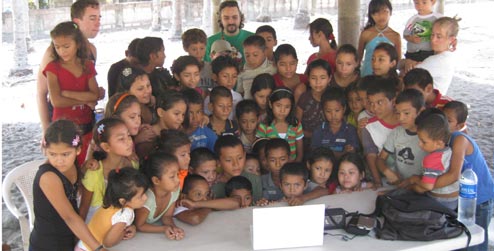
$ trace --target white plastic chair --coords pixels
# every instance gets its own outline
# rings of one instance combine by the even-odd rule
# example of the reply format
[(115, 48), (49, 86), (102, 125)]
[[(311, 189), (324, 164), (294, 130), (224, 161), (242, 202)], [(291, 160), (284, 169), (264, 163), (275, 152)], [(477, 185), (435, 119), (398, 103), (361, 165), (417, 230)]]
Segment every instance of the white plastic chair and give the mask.
[[(33, 182), (39, 166), (43, 164), (46, 160), (35, 160), (23, 164), (10, 171), (6, 176), (3, 182), (2, 192), (3, 194), (3, 199), (8, 209), (19, 221), (24, 250), (28, 251), (30, 233), (33, 228), (34, 221), (33, 202)], [(15, 184), (20, 191), (26, 205), (27, 211), (27, 215), (21, 212), (14, 202), (12, 195), (12, 185)]]

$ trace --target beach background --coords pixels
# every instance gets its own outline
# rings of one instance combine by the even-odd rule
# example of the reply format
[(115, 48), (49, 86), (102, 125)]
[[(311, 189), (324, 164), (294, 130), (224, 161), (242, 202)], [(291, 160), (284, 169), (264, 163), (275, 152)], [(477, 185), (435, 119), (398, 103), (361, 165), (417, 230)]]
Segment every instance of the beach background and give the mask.
[[(494, 31), (489, 17), (494, 6), (494, 1), (464, 1), (455, 3), (447, 2), (444, 15), (450, 16), (459, 15), (462, 19), (458, 38), (457, 59), (457, 69), (451, 86), (447, 95), (468, 104), (470, 108), (468, 121), (469, 133), (478, 143), (492, 171), (494, 156), (494, 48)], [(8, 77), (13, 61), (13, 43), (3, 43), (1, 49), (2, 60), (1, 64), (2, 90), (0, 94), (0, 100), (2, 127), (2, 180), (9, 171), (19, 165), (32, 160), (43, 158), (40, 148), (41, 129), (36, 104), (36, 88), (35, 75), (38, 71), (38, 65), (45, 50), (50, 43), (49, 39), (32, 41), (33, 50), (29, 55), (29, 62), (35, 74), (23, 77)], [(185, 54), (180, 41), (169, 41), (170, 31), (154, 32), (144, 29), (100, 33), (93, 41), (98, 50), (98, 57), (96, 65), (98, 84), (106, 88), (106, 75), (110, 65), (122, 59), (129, 42), (136, 37), (155, 36), (164, 38), (166, 56), (165, 67), (169, 68), (175, 58)], [(278, 44), (291, 43), (297, 50), (299, 61), (298, 69), (300, 73), (305, 69), (307, 57), (318, 49), (311, 46), (308, 40), (309, 30), (293, 30), (293, 17), (286, 17), (269, 23), (247, 22), (244, 29), (254, 31), (260, 25), (269, 24), (277, 30)], [(10, 214), (2, 201), (2, 242), (11, 245), (12, 250), (21, 250), (21, 241), (18, 220)], [(394, 10), (389, 26), (401, 34), (407, 20), (416, 12), (411, 4), (408, 8)], [(311, 15), (311, 20), (320, 17), (327, 18), (337, 30), (337, 13)], [(20, 195), (17, 191), (13, 197), (18, 204), (23, 205)], [(98, 104), (103, 108), (108, 97)], [(183, 31), (194, 27), (184, 27)]]

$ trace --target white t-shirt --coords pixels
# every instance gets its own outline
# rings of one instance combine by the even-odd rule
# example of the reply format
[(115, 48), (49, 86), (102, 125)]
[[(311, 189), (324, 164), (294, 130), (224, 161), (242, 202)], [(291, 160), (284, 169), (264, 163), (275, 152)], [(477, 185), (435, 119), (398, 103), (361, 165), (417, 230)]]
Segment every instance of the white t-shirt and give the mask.
[(433, 84), (434, 88), (439, 90), (441, 94), (446, 95), (451, 83), (453, 76), (455, 68), (455, 58), (453, 52), (448, 51), (444, 51), (444, 52), (430, 56), (423, 61), (423, 62), (418, 64), (416, 68), (422, 68), (428, 70), (433, 78)]

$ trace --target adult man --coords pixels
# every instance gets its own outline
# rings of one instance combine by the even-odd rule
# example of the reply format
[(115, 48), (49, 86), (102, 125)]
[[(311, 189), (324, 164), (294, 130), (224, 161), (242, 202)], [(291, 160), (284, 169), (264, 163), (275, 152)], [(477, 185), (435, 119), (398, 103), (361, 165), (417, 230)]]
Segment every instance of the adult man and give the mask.
[[(87, 39), (96, 37), (99, 31), (100, 25), (100, 12), (98, 0), (79, 0), (71, 5), (71, 20), (76, 23), (83, 34)], [(51, 113), (50, 111), (52, 108), (48, 98), (48, 89), (47, 78), (42, 73), (47, 64), (54, 59), (52, 45), (50, 45), (45, 52), (39, 67), (37, 78), (37, 96), (38, 110), (43, 131), (43, 133), (51, 122)], [(88, 53), (91, 60), (96, 61), (96, 47), (87, 40), (89, 49)], [(100, 97), (104, 95), (104, 89), (100, 88)]]
[(205, 61), (210, 62), (211, 45), (217, 40), (223, 39), (229, 42), (235, 49), (241, 53), (242, 57), (242, 62), (245, 62), (242, 43), (245, 39), (253, 34), (253, 33), (242, 29), (244, 25), (244, 16), (241, 12), (238, 5), (237, 1), (233, 1), (229, 0), (221, 3), (219, 9), (219, 18), (218, 22), (221, 29), (220, 32), (209, 37), (207, 41), (206, 54), (204, 58)]

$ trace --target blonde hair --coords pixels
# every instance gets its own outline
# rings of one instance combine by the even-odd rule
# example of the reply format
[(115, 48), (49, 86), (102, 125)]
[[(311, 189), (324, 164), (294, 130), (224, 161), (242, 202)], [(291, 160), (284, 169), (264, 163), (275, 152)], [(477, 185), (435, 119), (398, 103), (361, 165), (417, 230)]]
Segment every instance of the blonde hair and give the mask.
[(448, 17), (444, 16), (446, 17), (442, 17), (436, 20), (433, 25), (440, 25), (440, 27), (449, 29), (448, 30), (448, 37), (457, 37), (459, 29), (459, 27), (458, 22), (462, 19), (456, 16), (454, 17)]

